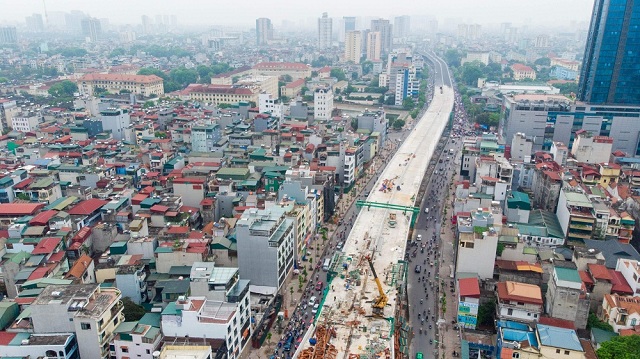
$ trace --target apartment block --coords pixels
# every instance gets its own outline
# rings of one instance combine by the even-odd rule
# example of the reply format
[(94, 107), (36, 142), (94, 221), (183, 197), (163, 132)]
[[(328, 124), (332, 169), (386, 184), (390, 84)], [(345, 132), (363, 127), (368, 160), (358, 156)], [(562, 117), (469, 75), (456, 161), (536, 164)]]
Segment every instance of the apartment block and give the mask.
[(238, 262), (241, 278), (249, 279), (252, 284), (271, 287), (278, 289), (282, 286), (287, 275), (293, 268), (294, 252), (294, 239), (293, 220), (286, 217), (285, 210), (275, 206), (263, 210), (253, 209), (244, 212), (236, 225), (236, 234), (238, 246)]
[(85, 358), (110, 358), (109, 344), (114, 335), (114, 331), (118, 324), (124, 321), (124, 316), (122, 312), (121, 292), (116, 288), (102, 288), (97, 284), (72, 284), (68, 285), (48, 285), (30, 306), (34, 333), (41, 334), (52, 334), (75, 333), (77, 338), (80, 357)]
[(566, 186), (560, 192), (556, 213), (562, 229), (565, 234), (568, 241), (579, 241), (585, 239), (591, 239), (596, 223), (596, 219), (592, 213), (593, 205), (587, 196), (577, 189)]
[(620, 272), (630, 287), (633, 293), (633, 296), (640, 297), (640, 262), (632, 259), (628, 259), (620, 258), (617, 262), (616, 267), (616, 271)]
[(571, 151), (572, 154), (578, 162), (589, 163), (604, 163), (608, 161), (613, 148), (613, 138), (605, 136), (593, 136), (591, 133), (584, 130), (577, 131)]
[(333, 100), (333, 91), (329, 86), (324, 88), (317, 88), (314, 92), (314, 119), (319, 120), (327, 120), (332, 118), (332, 114), (334, 107)]

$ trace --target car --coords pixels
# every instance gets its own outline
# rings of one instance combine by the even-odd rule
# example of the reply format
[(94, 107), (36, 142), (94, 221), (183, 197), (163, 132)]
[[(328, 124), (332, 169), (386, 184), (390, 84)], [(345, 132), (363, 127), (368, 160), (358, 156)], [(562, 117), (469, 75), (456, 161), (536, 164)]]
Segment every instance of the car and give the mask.
[(320, 281), (318, 281), (315, 287), (316, 290), (320, 291), (322, 289), (323, 285), (324, 284)]
[(309, 300), (308, 305), (310, 306), (314, 306), (316, 303), (317, 298), (316, 296), (312, 296)]
[(342, 241), (338, 243), (336, 247), (337, 250), (342, 250), (344, 245), (344, 242)]
[(422, 269), (421, 265), (416, 265), (415, 269), (415, 273), (421, 273)]
[(429, 207), (425, 208), (424, 212), (427, 214), (429, 213), (429, 208), (427, 208)]
[(418, 234), (416, 238), (417, 241), (422, 241), (422, 235), (420, 234)]
[(312, 312), (314, 314), (316, 314), (318, 312), (319, 304), (320, 303), (316, 303), (313, 307)]
[(423, 359), (423, 353), (421, 352), (417, 352), (416, 355), (416, 359)]

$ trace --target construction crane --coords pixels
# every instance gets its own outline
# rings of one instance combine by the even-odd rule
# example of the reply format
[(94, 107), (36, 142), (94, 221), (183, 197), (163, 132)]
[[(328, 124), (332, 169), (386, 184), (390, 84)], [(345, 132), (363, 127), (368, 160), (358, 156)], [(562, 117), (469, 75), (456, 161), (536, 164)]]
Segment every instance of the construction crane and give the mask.
[(381, 282), (377, 275), (370, 256), (367, 256), (366, 258), (368, 262), (378, 289), (379, 295), (375, 300), (373, 304), (373, 313), (375, 316), (384, 317), (384, 309), (387, 305), (388, 299), (387, 295), (384, 293)]

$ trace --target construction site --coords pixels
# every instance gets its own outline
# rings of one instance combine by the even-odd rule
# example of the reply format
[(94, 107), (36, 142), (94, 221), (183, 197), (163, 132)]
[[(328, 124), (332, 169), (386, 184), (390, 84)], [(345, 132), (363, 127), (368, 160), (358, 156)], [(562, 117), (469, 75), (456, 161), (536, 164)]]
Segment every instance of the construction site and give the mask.
[(443, 93), (435, 96), (428, 109), (390, 161), (365, 201), (358, 201), (359, 212), (342, 250), (334, 255), (327, 273), (329, 284), (324, 292), (319, 311), (294, 356), (303, 359), (391, 359), (408, 357), (408, 341), (412, 336), (410, 326), (405, 322), (406, 304), (406, 275), (409, 263), (405, 262), (405, 253), (413, 224), (420, 210), (418, 192), (439, 139), (448, 123), (454, 100), (453, 89), (444, 86)]

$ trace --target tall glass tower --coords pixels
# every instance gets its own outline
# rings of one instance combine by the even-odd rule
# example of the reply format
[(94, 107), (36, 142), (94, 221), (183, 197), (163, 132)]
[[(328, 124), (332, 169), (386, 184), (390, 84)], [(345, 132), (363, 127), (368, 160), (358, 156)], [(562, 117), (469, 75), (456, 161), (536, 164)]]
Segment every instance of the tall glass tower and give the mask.
[(613, 104), (640, 105), (640, 0), (595, 0), (585, 52), (582, 66), (578, 96), (581, 101), (597, 104)]

